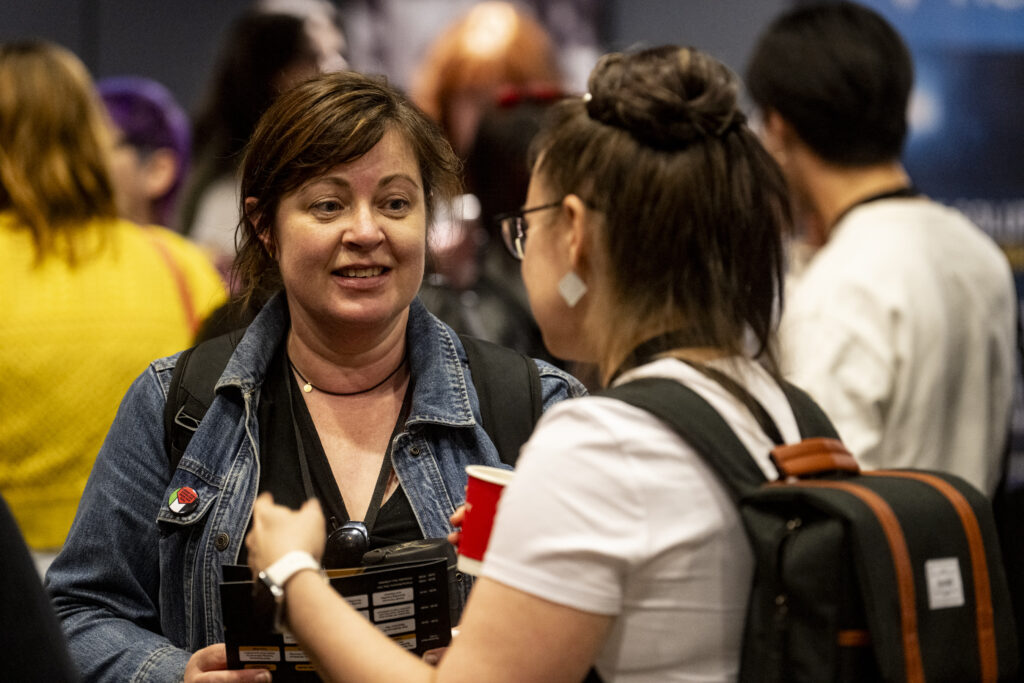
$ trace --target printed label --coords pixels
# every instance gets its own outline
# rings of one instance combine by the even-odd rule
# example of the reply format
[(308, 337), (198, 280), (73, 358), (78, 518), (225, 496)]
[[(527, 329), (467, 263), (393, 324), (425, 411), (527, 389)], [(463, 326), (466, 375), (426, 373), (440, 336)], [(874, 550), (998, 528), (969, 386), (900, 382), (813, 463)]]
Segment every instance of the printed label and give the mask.
[(415, 612), (415, 607), (413, 603), (380, 608), (374, 610), (373, 621), (376, 622), (412, 617)]
[(276, 647), (242, 646), (239, 649), (239, 659), (243, 662), (277, 662), (281, 660), (280, 649)]
[(929, 608), (933, 610), (938, 609), (964, 606), (965, 600), (962, 578), (958, 558), (954, 557), (929, 559), (925, 563), (925, 573), (928, 590)]
[(376, 606), (386, 605), (411, 601), (414, 599), (414, 593), (412, 588), (407, 588), (403, 589), (398, 589), (373, 593), (373, 604)]
[(365, 594), (349, 596), (343, 598), (355, 609), (365, 609), (369, 607), (369, 596)]
[(414, 619), (408, 619), (404, 620), (384, 623), (378, 626), (386, 635), (391, 635), (408, 632), (414, 632), (416, 627), (416, 623)]
[(285, 662), (308, 662), (310, 657), (299, 647), (285, 647)]

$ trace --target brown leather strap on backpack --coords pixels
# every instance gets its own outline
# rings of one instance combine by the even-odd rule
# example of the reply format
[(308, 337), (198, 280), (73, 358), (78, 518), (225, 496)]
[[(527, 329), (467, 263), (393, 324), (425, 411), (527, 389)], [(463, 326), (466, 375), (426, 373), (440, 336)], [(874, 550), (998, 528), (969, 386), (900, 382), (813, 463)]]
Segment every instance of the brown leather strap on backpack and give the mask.
[(917, 480), (931, 486), (948, 500), (960, 519), (969, 549), (976, 610), (976, 622), (981, 680), (986, 683), (993, 683), (998, 680), (999, 670), (991, 586), (983, 536), (975, 513), (967, 499), (950, 484), (938, 477), (925, 472), (888, 470), (883, 472), (865, 472), (868, 476), (901, 477)]
[(847, 472), (854, 474), (859, 473), (859, 466), (854, 458), (839, 440), (828, 438), (810, 438), (794, 444), (779, 446), (771, 450), (771, 458), (779, 471), (782, 478), (799, 478), (833, 472)]
[(796, 486), (839, 489), (855, 496), (870, 509), (878, 521), (887, 541), (895, 573), (900, 623), (900, 633), (903, 651), (906, 683), (925, 683), (924, 668), (919, 639), (913, 567), (905, 536), (898, 517), (883, 498), (866, 487), (847, 481), (809, 480), (791, 483), (773, 482), (768, 486)]

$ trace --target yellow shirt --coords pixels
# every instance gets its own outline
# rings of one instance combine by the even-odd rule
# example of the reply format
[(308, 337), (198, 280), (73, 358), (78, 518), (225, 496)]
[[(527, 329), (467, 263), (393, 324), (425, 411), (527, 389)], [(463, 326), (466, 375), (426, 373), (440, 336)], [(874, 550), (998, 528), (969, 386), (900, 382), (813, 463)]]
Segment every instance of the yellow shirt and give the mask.
[(90, 223), (77, 241), (81, 257), (73, 267), (64, 258), (49, 256), (38, 264), (30, 233), (15, 224), (12, 214), (0, 211), (0, 487), (30, 546), (37, 550), (58, 549), (64, 542), (91, 467), (124, 393), (149, 362), (190, 346), (195, 324), (227, 299), (224, 283), (203, 252), (182, 237), (163, 228), (138, 226), (122, 220)]

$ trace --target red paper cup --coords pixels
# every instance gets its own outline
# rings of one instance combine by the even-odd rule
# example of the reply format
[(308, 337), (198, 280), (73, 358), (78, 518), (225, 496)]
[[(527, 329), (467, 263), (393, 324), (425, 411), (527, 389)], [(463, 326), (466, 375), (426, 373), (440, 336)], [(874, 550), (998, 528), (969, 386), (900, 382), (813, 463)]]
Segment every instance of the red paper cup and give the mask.
[(457, 566), (460, 571), (474, 575), (479, 574), (492, 529), (498, 502), (505, 485), (512, 479), (514, 471), (479, 465), (471, 465), (466, 467), (468, 477), (465, 512), (458, 548)]

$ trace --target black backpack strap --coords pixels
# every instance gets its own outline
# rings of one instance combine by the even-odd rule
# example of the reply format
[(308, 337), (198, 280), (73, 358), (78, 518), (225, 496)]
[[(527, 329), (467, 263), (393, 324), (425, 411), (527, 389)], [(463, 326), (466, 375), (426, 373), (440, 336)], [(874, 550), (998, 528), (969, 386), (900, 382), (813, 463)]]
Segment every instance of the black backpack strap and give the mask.
[(786, 381), (779, 381), (780, 386), (784, 393), (794, 414), (801, 435), (803, 439), (819, 437), (839, 439), (838, 433), (831, 421), (820, 407), (805, 391)]
[(168, 457), (169, 471), (172, 475), (191, 439), (214, 398), (215, 386), (244, 331), (242, 328), (203, 342), (196, 346), (181, 352), (173, 372), (164, 409), (165, 449)]
[(649, 412), (664, 422), (681, 436), (717, 474), (737, 503), (742, 496), (756, 489), (767, 479), (746, 448), (723, 418), (707, 401), (694, 391), (674, 380), (663, 378), (642, 378), (606, 390), (597, 395), (618, 399)]
[(496, 447), (503, 463), (514, 466), (521, 447), (529, 437), (542, 412), (543, 402), (539, 371), (534, 360), (517, 351), (469, 336), (459, 335), (466, 353), (473, 381), (479, 400), (482, 426)]

